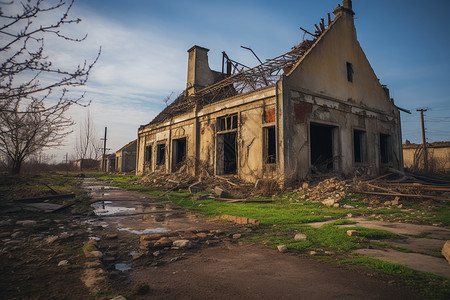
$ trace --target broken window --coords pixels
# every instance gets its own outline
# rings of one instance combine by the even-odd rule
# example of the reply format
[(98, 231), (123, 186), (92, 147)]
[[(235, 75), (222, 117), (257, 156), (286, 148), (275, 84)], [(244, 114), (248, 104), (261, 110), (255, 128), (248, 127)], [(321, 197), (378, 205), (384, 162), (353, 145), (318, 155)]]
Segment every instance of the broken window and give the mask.
[(334, 130), (338, 127), (324, 125), (314, 124), (310, 123), (310, 142), (311, 164), (314, 170), (321, 172), (326, 172), (334, 169), (333, 158), (336, 146), (333, 137)]
[(349, 82), (353, 82), (353, 76), (354, 70), (353, 72), (353, 67), (352, 63), (348, 62), (346, 62), (347, 76), (347, 78)]
[(391, 161), (391, 155), (390, 136), (385, 134), (380, 134), (380, 155), (381, 163), (386, 164), (390, 163)]
[(265, 127), (264, 129), (265, 149), (265, 163), (270, 164), (275, 164), (276, 162), (276, 135), (275, 126), (271, 126), (269, 127)]
[(361, 163), (366, 161), (366, 157), (365, 152), (366, 149), (365, 132), (360, 130), (354, 130), (353, 134), (354, 152), (354, 162), (357, 163)]
[(219, 131), (226, 131), (234, 129), (237, 129), (237, 125), (238, 121), (237, 114), (232, 115), (219, 118)]
[(159, 165), (163, 165), (165, 162), (165, 144), (158, 144), (157, 147), (157, 151), (156, 164)]
[(174, 171), (178, 169), (181, 165), (181, 164), (185, 162), (186, 158), (186, 138), (181, 138), (183, 139), (177, 139), (173, 140), (173, 163), (174, 161), (173, 167)]
[(145, 151), (145, 163), (147, 164), (151, 164), (152, 156), (152, 146), (146, 146)]

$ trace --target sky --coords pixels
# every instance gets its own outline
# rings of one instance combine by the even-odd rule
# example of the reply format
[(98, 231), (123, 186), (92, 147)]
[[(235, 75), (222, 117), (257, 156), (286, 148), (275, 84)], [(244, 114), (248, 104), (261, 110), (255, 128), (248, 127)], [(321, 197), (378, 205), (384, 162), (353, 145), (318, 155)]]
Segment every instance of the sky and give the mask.
[[(105, 0), (76, 0), (70, 15), (83, 19), (80, 24), (64, 26), (65, 33), (80, 37), (89, 34), (84, 42), (76, 44), (62, 41), (51, 41), (45, 46), (49, 56), (57, 63), (65, 67), (75, 66), (85, 60), (92, 62), (101, 46), (102, 52), (100, 58), (83, 90), (91, 103), (88, 108), (74, 107), (68, 113), (77, 124), (73, 128), (75, 132), (67, 138), (66, 145), (49, 151), (56, 156), (54, 162), (62, 162), (65, 154), (73, 155), (76, 136), (79, 125), (89, 110), (95, 121), (96, 131), (99, 140), (103, 136), (104, 128), (108, 128), (107, 146), (113, 153), (137, 137), (137, 131), (140, 125), (149, 123), (165, 106), (163, 99), (172, 94), (172, 100), (185, 89), (187, 73), (187, 50), (195, 44), (209, 49), (209, 61), (211, 69), (221, 70), (221, 54), (224, 50), (230, 58), (253, 67), (259, 63), (249, 51), (242, 49), (241, 45), (251, 47), (262, 60), (272, 58), (287, 52), (306, 37), (299, 26), (313, 32), (316, 24), (342, 2), (337, 0), (305, 1), (259, 1), (233, 0), (223, 1), (201, 0), (182, 1), (130, 0), (125, 1)], [(354, 0), (355, 22), (359, 42), (381, 83), (387, 85), (397, 106), (410, 110), (412, 114), (401, 113), (403, 142), (407, 139), (414, 143), (421, 143), (420, 114), (415, 109), (426, 108), (425, 119), (427, 142), (450, 140), (450, 28), (446, 23), (450, 0), (380, 0), (376, 1)]]

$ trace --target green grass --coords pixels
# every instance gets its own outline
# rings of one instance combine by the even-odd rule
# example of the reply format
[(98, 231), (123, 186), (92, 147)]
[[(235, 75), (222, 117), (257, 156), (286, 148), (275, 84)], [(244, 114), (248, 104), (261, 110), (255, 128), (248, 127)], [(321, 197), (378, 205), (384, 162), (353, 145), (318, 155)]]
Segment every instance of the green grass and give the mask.
[(128, 183), (132, 181), (135, 181), (141, 178), (143, 176), (127, 175), (108, 175), (100, 177), (99, 177), (96, 179), (107, 181), (112, 181), (124, 183)]
[(373, 270), (396, 276), (398, 278), (400, 278), (403, 283), (416, 289), (431, 299), (450, 299), (450, 281), (446, 278), (429, 273), (415, 270), (400, 264), (387, 262), (378, 259), (363, 257), (359, 257), (340, 261), (337, 263), (351, 267), (366, 267)]

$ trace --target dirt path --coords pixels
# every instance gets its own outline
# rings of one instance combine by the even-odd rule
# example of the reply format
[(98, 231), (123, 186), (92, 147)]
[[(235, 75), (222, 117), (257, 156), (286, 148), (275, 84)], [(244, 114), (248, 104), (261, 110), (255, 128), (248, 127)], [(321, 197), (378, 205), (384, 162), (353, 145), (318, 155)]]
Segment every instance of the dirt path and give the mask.
[[(126, 287), (119, 289), (140, 299), (154, 298), (159, 299), (270, 299), (278, 298), (291, 299), (334, 299), (338, 298), (353, 299), (393, 299), (404, 298), (417, 299), (422, 298), (409, 289), (395, 286), (395, 283), (388, 284), (386, 279), (374, 278), (369, 272), (364, 274), (308, 259), (241, 242), (227, 235), (219, 235), (224, 231), (235, 233), (244, 232), (245, 228), (239, 226), (207, 221), (170, 203), (157, 200), (135, 193), (103, 186), (99, 182), (85, 181), (84, 187), (90, 190), (94, 199), (101, 201), (96, 204), (96, 213), (100, 215), (89, 220), (92, 227), (103, 233), (98, 246), (108, 256), (112, 256), (110, 264), (106, 263), (106, 268), (117, 275), (115, 285), (123, 283)], [(139, 234), (159, 232), (173, 239), (189, 237), (193, 244), (191, 249), (166, 247), (157, 251), (151, 249), (144, 252), (139, 246)], [(102, 238), (116, 233), (118, 238), (112, 239)], [(119, 263), (123, 271), (111, 271)], [(148, 286), (150, 291), (139, 291), (140, 286)], [(92, 234), (100, 235), (95, 229)], [(134, 259), (128, 254), (134, 254)]]

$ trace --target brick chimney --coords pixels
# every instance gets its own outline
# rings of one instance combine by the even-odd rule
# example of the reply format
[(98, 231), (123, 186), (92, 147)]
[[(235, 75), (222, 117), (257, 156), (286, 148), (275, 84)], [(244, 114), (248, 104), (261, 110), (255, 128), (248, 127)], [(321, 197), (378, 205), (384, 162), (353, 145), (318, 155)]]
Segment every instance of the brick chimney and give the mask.
[(214, 72), (209, 68), (207, 52), (210, 50), (196, 45), (189, 49), (188, 62), (187, 85), (187, 92), (189, 96), (195, 93), (195, 91), (199, 90), (214, 83)]
[(346, 13), (352, 16), (355, 14), (353, 10), (352, 9), (352, 1), (350, 0), (343, 0), (343, 2), (342, 6), (339, 5), (333, 12), (333, 13), (336, 17), (341, 14)]

